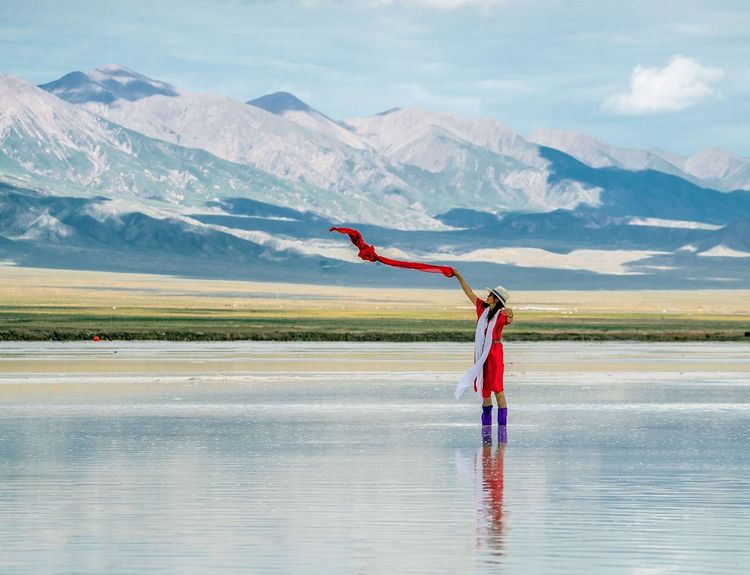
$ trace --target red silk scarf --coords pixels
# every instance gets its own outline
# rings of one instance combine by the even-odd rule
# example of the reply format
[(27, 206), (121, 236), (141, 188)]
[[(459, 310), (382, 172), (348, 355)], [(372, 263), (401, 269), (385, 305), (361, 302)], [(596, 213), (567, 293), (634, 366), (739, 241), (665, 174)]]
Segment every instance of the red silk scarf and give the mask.
[(432, 273), (440, 273), (449, 278), (454, 276), (452, 268), (447, 266), (441, 266), (416, 262), (412, 262), (395, 260), (378, 255), (375, 251), (374, 246), (367, 244), (364, 240), (361, 233), (355, 229), (332, 227), (328, 231), (334, 231), (348, 235), (351, 241), (359, 250), (358, 256), (364, 260), (374, 262), (379, 262), (383, 264), (399, 268), (414, 269), (420, 271)]

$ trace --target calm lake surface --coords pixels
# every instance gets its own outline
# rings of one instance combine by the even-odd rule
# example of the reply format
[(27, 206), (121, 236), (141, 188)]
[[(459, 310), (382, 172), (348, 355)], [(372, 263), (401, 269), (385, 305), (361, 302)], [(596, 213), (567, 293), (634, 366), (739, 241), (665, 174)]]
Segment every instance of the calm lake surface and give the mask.
[(509, 422), (506, 435), (493, 426), (490, 445), (481, 434), (479, 400), (469, 392), (458, 402), (453, 397), (455, 382), (470, 365), (472, 349), (465, 344), (94, 343), (0, 343), (0, 573), (312, 573), (316, 574), (385, 573), (629, 573), (746, 573), (750, 554), (750, 344), (506, 343)]

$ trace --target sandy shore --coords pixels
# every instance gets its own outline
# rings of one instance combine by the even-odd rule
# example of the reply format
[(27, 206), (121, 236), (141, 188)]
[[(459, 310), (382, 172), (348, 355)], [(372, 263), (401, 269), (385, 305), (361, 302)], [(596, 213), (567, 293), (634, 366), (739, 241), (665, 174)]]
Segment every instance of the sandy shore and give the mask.
[[(188, 308), (280, 309), (307, 307), (317, 310), (359, 310), (364, 306), (383, 313), (404, 309), (431, 310), (438, 309), (443, 313), (471, 308), (455, 281), (449, 284), (451, 289), (406, 289), (345, 287), (178, 278), (167, 276), (22, 268), (0, 265), (0, 295), (5, 306), (100, 306), (111, 310), (113, 306), (128, 306)], [(694, 290), (690, 291), (660, 290), (598, 291), (513, 291), (512, 304), (518, 311), (574, 313), (581, 312), (644, 313), (692, 313), (705, 315), (726, 314), (750, 316), (750, 290)], [(484, 286), (473, 286), (479, 295), (484, 295)]]
[[(213, 379), (265, 376), (388, 373), (460, 374), (471, 366), (472, 344), (435, 344), (299, 343), (191, 343), (147, 342), (41, 343), (0, 343), (0, 383), (7, 384), (80, 378), (88, 379), (131, 380), (142, 378)], [(570, 373), (593, 374), (622, 373), (750, 373), (747, 345), (724, 343), (688, 344), (533, 342), (505, 343), (507, 376), (519, 373)]]

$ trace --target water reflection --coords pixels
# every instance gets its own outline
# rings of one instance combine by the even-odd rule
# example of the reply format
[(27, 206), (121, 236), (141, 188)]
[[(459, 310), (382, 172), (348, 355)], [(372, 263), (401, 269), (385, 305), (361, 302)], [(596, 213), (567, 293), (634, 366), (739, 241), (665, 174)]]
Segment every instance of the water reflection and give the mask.
[(484, 445), (492, 445), (492, 437), (493, 427), (490, 425), (485, 425), (481, 427), (482, 437), (482, 441)]
[[(525, 573), (562, 575), (643, 573), (744, 574), (750, 561), (750, 449), (750, 382), (744, 374), (708, 373), (595, 374), (517, 373), (514, 377), (514, 420), (511, 428), (477, 429), (476, 404), (452, 399), (455, 374), (398, 373), (383, 345), (383, 373), (342, 372), (329, 347), (288, 346), (278, 353), (320, 355), (319, 372), (237, 376), (131, 375), (54, 377), (44, 372), (20, 381), (11, 373), (0, 380), (0, 574), (36, 573), (217, 574), (245, 573), (319, 575), (400, 573), (414, 575)], [(569, 347), (570, 354), (635, 353), (653, 363), (653, 347)], [(152, 352), (177, 364), (194, 351), (206, 359), (213, 347), (165, 345)], [(368, 361), (377, 362), (375, 348), (351, 346), (346, 353), (370, 353)], [(539, 348), (546, 358), (559, 356), (552, 344)], [(63, 347), (39, 347), (39, 355), (63, 352)], [(700, 347), (709, 358), (725, 348)], [(395, 354), (410, 354), (410, 346), (393, 346)], [(435, 345), (436, 354), (453, 348)], [(357, 382), (341, 386), (343, 376)], [(24, 359), (35, 366), (38, 356)]]
[(507, 426), (497, 426), (497, 444), (493, 449), (492, 438), (492, 426), (485, 426), (482, 430), (483, 444), (478, 453), (475, 467), (478, 478), (477, 483), (480, 487), (478, 522), (478, 547), (489, 551), (491, 557), (501, 558), (505, 553), (505, 545), (504, 488), (504, 461), (507, 442)]

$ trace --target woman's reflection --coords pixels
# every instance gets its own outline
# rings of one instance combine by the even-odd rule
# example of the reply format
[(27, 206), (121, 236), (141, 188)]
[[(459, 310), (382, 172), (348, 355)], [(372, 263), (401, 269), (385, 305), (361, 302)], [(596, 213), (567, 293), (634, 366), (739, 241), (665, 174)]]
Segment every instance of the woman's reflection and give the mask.
[(507, 440), (507, 427), (498, 425), (498, 443), (494, 451), (491, 439), (487, 441), (487, 436), (483, 432), (483, 445), (477, 458), (478, 462), (477, 469), (480, 478), (481, 490), (479, 523), (480, 545), (489, 547), (494, 555), (504, 555), (504, 512), (503, 508), (504, 486), (504, 457)]

